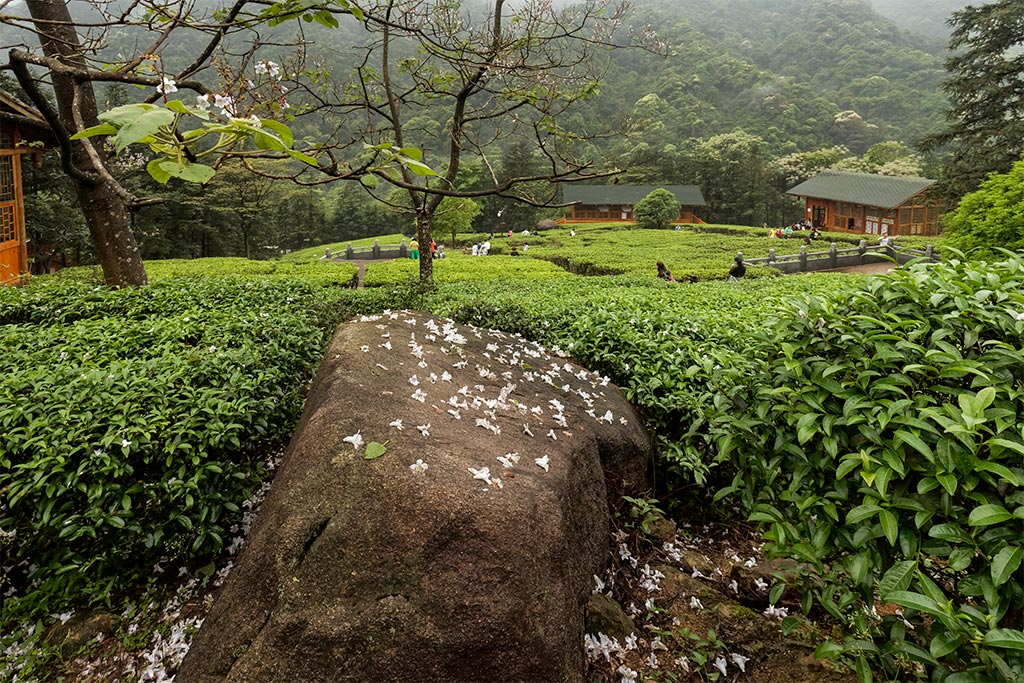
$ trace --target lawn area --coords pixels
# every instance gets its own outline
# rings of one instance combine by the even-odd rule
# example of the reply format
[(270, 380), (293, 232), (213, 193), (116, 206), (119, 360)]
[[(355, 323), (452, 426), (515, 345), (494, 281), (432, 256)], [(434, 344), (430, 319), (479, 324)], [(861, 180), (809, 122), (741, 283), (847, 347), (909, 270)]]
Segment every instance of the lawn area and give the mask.
[(303, 249), (292, 252), (281, 257), (281, 262), (303, 262), (313, 260), (318, 260), (325, 255), (326, 249), (330, 249), (332, 253), (345, 250), (350, 243), (352, 247), (372, 246), (376, 240), (381, 245), (399, 244), (404, 239), (408, 243), (409, 239), (400, 233), (391, 234), (333, 243)]

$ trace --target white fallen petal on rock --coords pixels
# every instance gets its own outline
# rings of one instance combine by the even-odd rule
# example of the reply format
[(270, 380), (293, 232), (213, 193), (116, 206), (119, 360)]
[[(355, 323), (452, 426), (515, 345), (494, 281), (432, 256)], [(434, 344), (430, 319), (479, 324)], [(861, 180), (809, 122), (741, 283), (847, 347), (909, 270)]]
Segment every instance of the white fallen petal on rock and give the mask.
[(467, 469), (473, 476), (473, 478), (486, 482), (490, 482), (490, 472), (489, 467), (484, 467), (480, 469), (470, 468)]
[(343, 438), (343, 441), (351, 444), (356, 451), (363, 445), (363, 439), (360, 432), (354, 434)]
[(549, 471), (549, 457), (550, 456), (546, 455), (542, 457), (535, 459), (535, 463), (540, 467), (546, 472)]

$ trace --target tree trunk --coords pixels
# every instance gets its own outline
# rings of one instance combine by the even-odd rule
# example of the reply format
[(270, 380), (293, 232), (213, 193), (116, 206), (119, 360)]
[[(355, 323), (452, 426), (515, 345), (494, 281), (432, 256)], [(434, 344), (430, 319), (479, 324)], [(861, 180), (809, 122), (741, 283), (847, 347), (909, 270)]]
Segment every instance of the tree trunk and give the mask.
[(430, 244), (432, 240), (432, 215), (428, 213), (417, 213), (416, 217), (417, 235), (417, 240), (420, 246), (419, 273), (421, 283), (432, 283), (433, 271), (433, 260), (430, 253)]
[[(138, 245), (132, 230), (129, 212), (112, 182), (99, 172), (105, 160), (101, 145), (95, 145), (96, 158), (89, 155), (83, 141), (70, 141), (71, 151), (70, 165), (79, 172), (71, 178), (101, 264), (106, 284), (115, 287), (146, 285), (147, 279)], [(79, 37), (64, 0), (27, 0), (27, 5), (35, 22), (44, 54), (69, 66), (85, 70), (86, 65)], [(57, 135), (72, 134), (81, 128), (98, 124), (96, 100), (92, 83), (88, 81), (77, 82), (67, 75), (51, 74), (58, 115), (65, 131), (53, 131)], [(76, 123), (76, 108), (81, 122)]]

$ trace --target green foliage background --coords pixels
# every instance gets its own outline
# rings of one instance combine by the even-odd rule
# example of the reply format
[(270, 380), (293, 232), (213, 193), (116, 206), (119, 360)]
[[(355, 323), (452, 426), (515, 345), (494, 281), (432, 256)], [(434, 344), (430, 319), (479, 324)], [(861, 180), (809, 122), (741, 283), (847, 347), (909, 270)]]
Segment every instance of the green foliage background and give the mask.
[(956, 209), (945, 217), (946, 228), (945, 241), (950, 245), (979, 258), (992, 257), (1001, 249), (1016, 251), (1024, 250), (1024, 161), (1018, 161), (1009, 172), (992, 174), (978, 190), (965, 196)]

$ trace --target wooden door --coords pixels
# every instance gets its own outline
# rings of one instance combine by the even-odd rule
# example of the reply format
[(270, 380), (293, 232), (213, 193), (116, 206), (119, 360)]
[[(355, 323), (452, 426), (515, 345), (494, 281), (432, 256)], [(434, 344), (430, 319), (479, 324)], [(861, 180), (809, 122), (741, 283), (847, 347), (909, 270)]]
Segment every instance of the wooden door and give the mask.
[(17, 187), (18, 183), (19, 159), (16, 154), (0, 152), (0, 283), (6, 283), (17, 279), (25, 270), (26, 265), (24, 261), (25, 245), (21, 226)]

